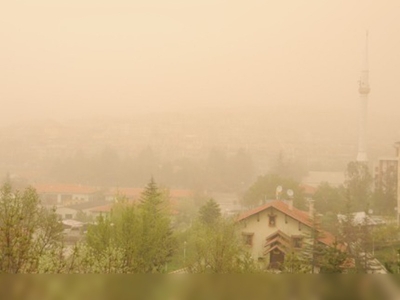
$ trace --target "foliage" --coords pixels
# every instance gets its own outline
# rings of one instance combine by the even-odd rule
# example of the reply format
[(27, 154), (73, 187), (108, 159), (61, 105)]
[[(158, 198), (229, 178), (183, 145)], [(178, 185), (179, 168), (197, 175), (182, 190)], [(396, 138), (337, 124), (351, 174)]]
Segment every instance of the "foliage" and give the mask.
[(344, 185), (347, 199), (348, 199), (351, 210), (356, 211), (368, 211), (370, 204), (372, 188), (372, 177), (368, 169), (368, 165), (362, 162), (350, 162), (347, 167), (345, 175), (345, 181)]
[(305, 260), (309, 263), (311, 273), (315, 273), (316, 269), (319, 265), (319, 261), (322, 255), (323, 255), (323, 251), (325, 246), (319, 241), (325, 237), (323, 232), (321, 229), (320, 220), (315, 211), (312, 217), (312, 225), (309, 232), (304, 234), (304, 245), (302, 250), (302, 254)]
[(140, 204), (136, 206), (124, 201), (119, 201), (113, 209), (111, 216), (106, 218), (100, 217), (96, 225), (89, 227), (86, 240), (89, 248), (97, 261), (100, 262), (111, 253), (122, 255), (122, 262), (119, 271), (134, 273), (155, 273), (164, 272), (166, 264), (170, 261), (172, 255), (175, 248), (175, 240), (172, 234), (169, 218), (166, 211), (167, 207), (163, 195), (152, 178), (142, 194)]
[(204, 153), (204, 158), (194, 159), (185, 157), (172, 160), (162, 160), (152, 148), (148, 147), (144, 148), (136, 155), (121, 157), (115, 148), (105, 147), (100, 153), (90, 156), (82, 151), (78, 151), (70, 157), (55, 161), (50, 169), (48, 176), (62, 182), (72, 182), (100, 186), (128, 186), (133, 182), (142, 185), (146, 184), (146, 179), (153, 175), (157, 177), (164, 184), (181, 188), (227, 192), (241, 192), (250, 184), (253, 179), (255, 168), (250, 154), (241, 148), (237, 152), (229, 155), (224, 151), (217, 149), (211, 149), (208, 153)]
[(347, 258), (347, 254), (339, 249), (339, 245), (336, 241), (331, 245), (325, 245), (320, 241), (325, 238), (326, 233), (322, 230), (319, 217), (315, 212), (312, 219), (312, 226), (309, 232), (305, 233), (304, 232), (303, 245), (301, 249), (292, 249), (292, 252), (287, 254), (285, 257), (285, 262), (283, 265), (283, 272), (292, 273), (342, 273), (344, 263)]
[(188, 243), (188, 259), (187, 268), (190, 273), (249, 273), (256, 272), (257, 268), (254, 261), (244, 247), (243, 242), (238, 232), (234, 222), (231, 220), (220, 218), (213, 226), (209, 226), (203, 223), (198, 222), (191, 228)]
[(113, 245), (108, 246), (103, 248), (101, 252), (99, 252), (94, 248), (85, 243), (75, 245), (72, 253), (65, 261), (65, 273), (73, 274), (106, 274), (129, 273), (129, 269), (126, 262), (126, 259), (124, 250)]
[(397, 170), (393, 166), (389, 166), (387, 170), (380, 176), (380, 181), (376, 183), (374, 191), (372, 195), (372, 206), (375, 212), (379, 214), (392, 215), (394, 214), (394, 209), (397, 204)]
[(221, 210), (218, 203), (213, 199), (210, 199), (200, 208), (199, 213), (199, 220), (204, 224), (212, 226), (213, 225), (220, 219), (221, 215)]
[(248, 207), (255, 206), (262, 204), (265, 200), (276, 199), (276, 188), (282, 185), (285, 190), (290, 189), (294, 191), (294, 206), (298, 208), (305, 208), (305, 199), (304, 194), (302, 190), (299, 186), (299, 182), (292, 179), (273, 174), (268, 174), (263, 176), (258, 177), (257, 181), (246, 191), (242, 198), (242, 204)]
[(395, 224), (387, 224), (376, 227), (375, 227), (372, 232), (372, 237), (374, 241), (374, 247), (377, 248), (383, 248), (398, 243), (400, 240), (400, 228)]
[(296, 180), (300, 180), (306, 175), (307, 171), (304, 162), (298, 161), (296, 161), (287, 157), (283, 151), (280, 151), (275, 163), (273, 167), (273, 173), (278, 175), (282, 177), (287, 177), (292, 178)]
[(296, 251), (291, 251), (293, 252), (290, 252), (285, 255), (285, 259), (283, 263), (281, 268), (283, 273), (297, 274), (301, 274), (310, 273), (311, 271), (311, 267), (309, 261), (300, 253)]
[(335, 235), (336, 236), (338, 236), (340, 232), (339, 231), (339, 223), (338, 218), (336, 213), (330, 212), (328, 212), (321, 216), (321, 228)]
[(332, 187), (329, 183), (325, 182), (319, 185), (313, 197), (315, 201), (315, 207), (317, 211), (323, 214), (330, 212), (336, 214), (340, 213), (343, 209), (345, 205), (345, 201), (346, 201), (344, 188), (343, 186), (337, 187)]
[(6, 182), (0, 190), (0, 272), (9, 273), (38, 273), (41, 269), (41, 257), (46, 256), (53, 256), (62, 246), (62, 227), (54, 210), (50, 210), (40, 207), (39, 197), (33, 188), (26, 188), (22, 193), (18, 191), (13, 191), (11, 185)]
[(337, 242), (336, 242), (330, 247), (324, 247), (319, 260), (320, 273), (326, 273), (333, 274), (342, 273), (343, 271), (343, 266), (347, 258), (347, 253), (341, 250), (340, 250)]
[(353, 260), (355, 264), (354, 268), (354, 272), (359, 273), (364, 273), (368, 271), (369, 257), (372, 250), (372, 238), (371, 229), (367, 222), (365, 217), (364, 220), (361, 224), (355, 223), (353, 214), (348, 211), (342, 218), (340, 222), (340, 236), (341, 240), (344, 244), (348, 245), (348, 251), (349, 257)]
[(93, 217), (90, 215), (86, 213), (81, 210), (79, 210), (76, 215), (75, 218), (75, 220), (86, 223), (87, 222), (93, 222)]

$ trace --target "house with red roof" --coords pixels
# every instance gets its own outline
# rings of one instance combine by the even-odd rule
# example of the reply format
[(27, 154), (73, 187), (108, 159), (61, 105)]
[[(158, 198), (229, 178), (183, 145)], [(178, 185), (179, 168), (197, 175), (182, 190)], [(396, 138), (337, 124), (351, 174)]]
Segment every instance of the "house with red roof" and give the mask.
[[(278, 268), (285, 260), (286, 254), (296, 251), (300, 251), (305, 245), (306, 239), (310, 237), (312, 229), (316, 226), (312, 218), (313, 214), (313, 209), (310, 204), (310, 212), (300, 210), (294, 207), (292, 200), (273, 200), (263, 205), (243, 213), (237, 219), (244, 241), (254, 259), (265, 262), (270, 268)], [(318, 229), (321, 237), (318, 242), (328, 246), (333, 246), (337, 240), (331, 233)]]
[(64, 206), (79, 203), (92, 201), (100, 191), (100, 189), (95, 187), (87, 186), (76, 184), (38, 184), (34, 186), (41, 199), (43, 205), (52, 206)]

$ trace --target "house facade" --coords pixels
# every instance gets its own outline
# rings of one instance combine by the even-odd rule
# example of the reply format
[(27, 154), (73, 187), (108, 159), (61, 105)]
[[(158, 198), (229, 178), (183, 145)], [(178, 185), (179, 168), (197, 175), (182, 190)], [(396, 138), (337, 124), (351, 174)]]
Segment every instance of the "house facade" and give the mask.
[[(306, 241), (311, 235), (312, 229), (315, 225), (312, 219), (312, 210), (306, 212), (293, 207), (292, 201), (274, 200), (264, 205), (241, 214), (238, 218), (239, 227), (245, 243), (254, 259), (264, 262), (272, 268), (278, 268), (285, 260), (285, 256), (289, 253), (295, 251), (300, 251), (304, 248)], [(331, 234), (321, 230), (321, 235), (320, 242), (329, 246), (334, 244), (336, 238)]]
[(94, 187), (80, 185), (74, 184), (39, 184), (34, 186), (41, 200), (43, 205), (50, 206), (66, 206), (84, 202), (88, 202), (93, 200), (97, 198), (97, 193), (99, 193), (99, 189)]

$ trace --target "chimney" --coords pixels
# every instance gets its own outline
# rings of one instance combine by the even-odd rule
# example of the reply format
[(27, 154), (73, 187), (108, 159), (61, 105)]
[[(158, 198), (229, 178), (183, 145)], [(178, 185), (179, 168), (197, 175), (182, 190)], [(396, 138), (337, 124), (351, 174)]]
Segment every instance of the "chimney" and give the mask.
[(293, 190), (290, 189), (288, 190), (287, 191), (288, 198), (287, 202), (289, 209), (292, 210), (293, 208), (293, 198), (294, 194)]
[(290, 210), (293, 210), (293, 198), (290, 198), (287, 200), (286, 201)]

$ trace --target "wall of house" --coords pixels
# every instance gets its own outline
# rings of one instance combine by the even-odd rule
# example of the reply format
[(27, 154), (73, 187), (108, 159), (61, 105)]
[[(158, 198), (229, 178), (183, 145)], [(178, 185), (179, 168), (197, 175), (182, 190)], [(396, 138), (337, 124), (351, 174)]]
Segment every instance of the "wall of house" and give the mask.
[(89, 194), (74, 194), (73, 193), (72, 198), (74, 201), (85, 202), (89, 202), (91, 199), (91, 195)]
[(77, 212), (77, 210), (65, 207), (58, 207), (56, 210), (56, 214), (61, 216), (62, 219), (75, 219)]
[[(289, 236), (298, 236), (310, 234), (310, 228), (303, 224), (299, 225), (299, 221), (293, 219), (274, 208), (268, 208), (268, 209), (249, 217), (241, 222), (241, 230), (243, 234), (253, 234), (252, 245), (248, 246), (253, 258), (257, 259), (260, 257), (264, 257), (264, 245), (268, 236), (279, 230)], [(272, 211), (276, 215), (275, 222), (275, 226), (273, 227), (269, 225), (269, 215)]]

